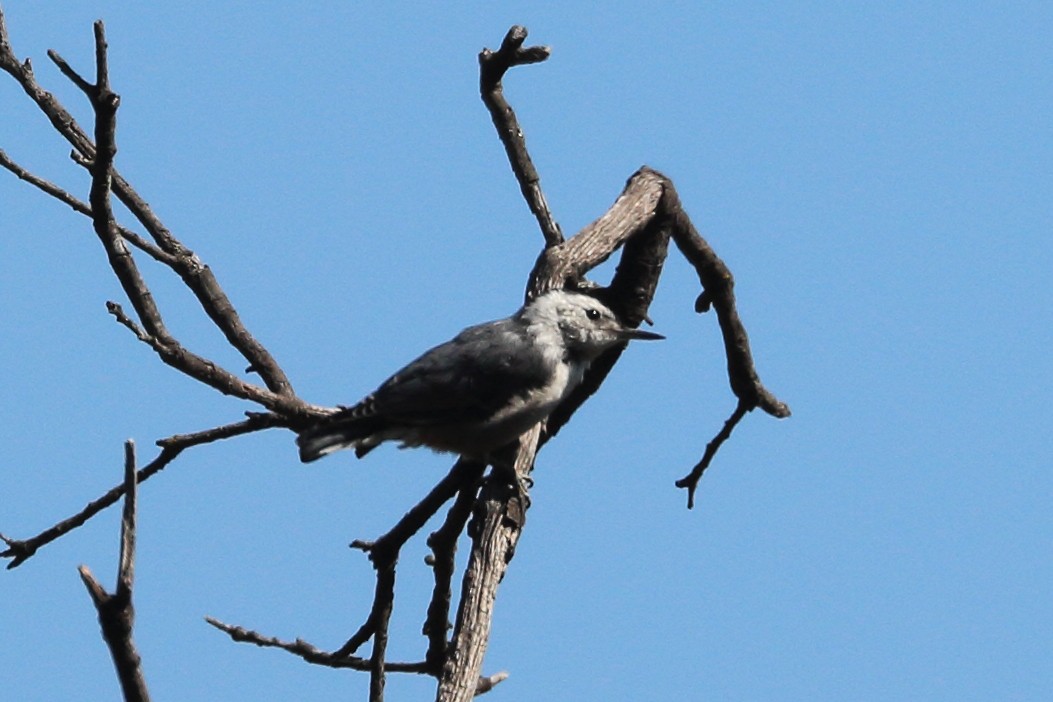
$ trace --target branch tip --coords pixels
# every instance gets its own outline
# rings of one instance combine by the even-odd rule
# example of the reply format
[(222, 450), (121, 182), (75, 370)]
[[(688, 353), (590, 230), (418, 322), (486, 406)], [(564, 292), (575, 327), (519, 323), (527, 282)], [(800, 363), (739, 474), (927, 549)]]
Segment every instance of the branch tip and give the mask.
[(486, 693), (492, 690), (497, 685), (505, 680), (509, 678), (509, 673), (505, 671), (501, 671), (488, 677), (480, 677), (475, 694), (478, 696)]
[(108, 597), (104, 589), (95, 577), (88, 566), (81, 564), (77, 569), (80, 577), (96, 607), (101, 607)]
[(116, 596), (130, 598), (134, 577), (134, 571), (136, 532), (137, 488), (138, 483), (137, 478), (135, 442), (129, 438), (125, 443), (124, 488), (124, 505), (121, 524), (119, 561)]
[(90, 83), (84, 78), (54, 49), (48, 49), (46, 53), (49, 58), (64, 76), (76, 85), (82, 92), (91, 97), (95, 91), (96, 87)]
[(752, 411), (754, 406), (744, 401), (740, 400), (732, 414), (725, 422), (721, 429), (707, 445), (702, 458), (695, 466), (689, 474), (675, 482), (676, 487), (688, 489), (688, 509), (693, 509), (695, 492), (700, 479), (721, 446), (730, 436), (735, 427), (748, 412)]

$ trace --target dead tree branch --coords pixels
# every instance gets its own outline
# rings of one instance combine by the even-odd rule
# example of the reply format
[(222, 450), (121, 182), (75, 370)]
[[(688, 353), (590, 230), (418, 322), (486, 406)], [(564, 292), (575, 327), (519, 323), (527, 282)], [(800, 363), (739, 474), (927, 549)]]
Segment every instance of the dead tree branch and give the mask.
[(427, 543), (433, 553), (427, 561), (433, 570), (434, 583), (433, 593), (422, 632), (428, 639), (428, 647), (425, 659), (431, 667), (431, 672), (438, 677), (446, 660), (448, 643), (447, 634), (452, 625), (449, 620), (449, 615), (452, 596), (452, 580), (455, 568), (455, 556), (458, 537), (465, 529), (476, 501), (482, 472), (480, 470), (471, 482), (466, 481), (462, 486), (441, 527), (430, 535)]
[[(298, 427), (330, 411), (297, 398), (286, 376), (270, 353), (249, 333), (207, 265), (172, 235), (141, 197), (113, 167), (116, 150), (116, 118), (119, 99), (110, 86), (104, 25), (95, 22), (95, 83), (86, 80), (54, 50), (47, 53), (59, 70), (87, 96), (94, 115), (94, 142), (57, 98), (37, 84), (30, 60), (20, 61), (13, 51), (3, 13), (0, 8), (0, 68), (14, 79), (59, 133), (73, 146), (76, 160), (87, 168), (92, 178), (88, 204), (83, 202), (54, 184), (25, 170), (5, 153), (0, 151), (0, 166), (90, 219), (112, 267), (138, 318), (134, 321), (117, 302), (107, 302), (107, 308), (117, 321), (157, 353), (163, 362), (225, 394), (253, 402), (272, 412), (256, 414), (246, 422), (231, 425), (231, 436), (276, 426)], [(246, 381), (212, 361), (189, 350), (172, 337), (127, 244), (131, 244), (174, 271), (193, 292), (209, 318), (265, 381), (265, 388)], [(3, 537), (8, 547), (0, 556), (11, 558), (8, 569), (21, 564), (41, 546), (74, 529), (102, 509), (115, 503), (124, 489), (119, 486), (89, 504), (84, 510), (26, 541)], [(188, 441), (160, 440), (165, 450), (139, 473), (141, 482), (167, 466), (184, 447), (216, 440), (206, 433)], [(113, 191), (151, 236), (153, 243), (116, 222), (109, 193)], [(223, 438), (228, 429), (219, 428), (215, 436)]]
[[(290, 642), (267, 636), (243, 627), (224, 623), (212, 617), (205, 617), (206, 622), (229, 635), (233, 641), (250, 643), (262, 647), (279, 648), (295, 655), (310, 663), (335, 668), (348, 668), (365, 672), (371, 671), (373, 665), (370, 659), (360, 657), (341, 655), (324, 651), (300, 639)], [(429, 672), (424, 662), (414, 663), (385, 662), (384, 667), (387, 672), (406, 672), (424, 674)]]
[[(305, 421), (326, 411), (297, 398), (279, 364), (244, 326), (234, 308), (206, 264), (170, 234), (145, 201), (112, 166), (116, 151), (115, 128), (119, 98), (110, 87), (103, 23), (96, 22), (96, 82), (92, 84), (77, 73), (56, 51), (49, 51), (49, 56), (63, 74), (87, 95), (95, 116), (94, 143), (67, 109), (37, 83), (30, 61), (19, 61), (11, 47), (6, 25), (0, 12), (0, 68), (13, 77), (55, 128), (73, 146), (75, 153), (87, 164), (93, 180), (89, 208), (79, 207), (56, 188), (23, 177), (12, 160), (4, 155), (3, 166), (76, 210), (91, 217), (96, 233), (105, 249), (113, 269), (154, 349), (163, 362), (227, 395), (255, 402), (270, 410)], [(186, 349), (169, 333), (114, 218), (108, 197), (111, 190), (148, 232), (164, 256), (154, 258), (169, 266), (194, 294), (209, 318), (248, 362), (250, 370), (259, 374), (267, 387), (245, 382), (219, 365)]]
[[(85, 79), (54, 50), (47, 53), (62, 74), (88, 96), (94, 119), (90, 136), (58, 101), (37, 83), (30, 62), (15, 57), (0, 9), (0, 68), (15, 80), (54, 127), (73, 146), (72, 158), (91, 175), (90, 194), (87, 203), (22, 167), (0, 150), (0, 167), (89, 218), (133, 312), (112, 301), (106, 304), (113, 317), (168, 365), (211, 388), (264, 408), (240, 422), (159, 440), (160, 453), (138, 472), (132, 459), (125, 480), (77, 514), (25, 541), (4, 538), (9, 569), (22, 563), (44, 545), (74, 529), (123, 496), (134, 511), (135, 486), (165, 468), (187, 448), (274, 427), (301, 429), (332, 410), (299, 399), (279, 363), (248, 331), (208, 266), (167, 229), (145, 201), (115, 168), (118, 96), (111, 88), (104, 26), (95, 23), (95, 80)], [(462, 460), (387, 532), (372, 542), (355, 541), (352, 546), (366, 552), (377, 573), (373, 601), (365, 621), (340, 648), (329, 653), (299, 639), (292, 643), (208, 618), (208, 622), (236, 640), (284, 650), (314, 664), (368, 671), (371, 701), (383, 700), (386, 673), (407, 672), (436, 676), (440, 702), (465, 701), (488, 690), (507, 675), (482, 676), (483, 656), (488, 645), (497, 591), (525, 525), (533, 467), (537, 451), (560, 431), (582, 404), (597, 391), (619, 359), (625, 346), (610, 350), (590, 366), (584, 381), (544, 423), (534, 427), (488, 466)], [(732, 274), (692, 225), (669, 178), (645, 166), (632, 175), (609, 211), (567, 240), (548, 206), (516, 115), (504, 96), (502, 81), (510, 68), (544, 61), (550, 54), (548, 47), (524, 47), (526, 28), (512, 26), (498, 50), (480, 52), (480, 91), (528, 207), (537, 220), (544, 242), (527, 283), (527, 299), (556, 288), (588, 289), (633, 327), (645, 323), (672, 240), (695, 269), (703, 289), (694, 304), (698, 312), (714, 309), (725, 346), (729, 383), (738, 403), (721, 430), (707, 445), (701, 461), (676, 485), (687, 488), (690, 508), (701, 475), (742, 417), (757, 407), (776, 417), (789, 416), (789, 408), (761, 385), (735, 304)], [(428, 539), (434, 586), (422, 631), (428, 644), (423, 662), (405, 663), (387, 661), (388, 629), (394, 601), (396, 568), (402, 548), (452, 499), (445, 521)], [(185, 347), (170, 333), (133, 255), (138, 249), (179, 276), (214, 325), (263, 383), (250, 382)], [(457, 537), (466, 530), (472, 541), (451, 638), (447, 639)], [(616, 273), (605, 287), (588, 282), (585, 275), (621, 249)], [(127, 209), (145, 235), (118, 223), (111, 197), (115, 196)], [(130, 643), (131, 555), (125, 572), (122, 554), (122, 574), (127, 572), (127, 639)], [(373, 647), (368, 659), (355, 654), (369, 640)], [(97, 603), (103, 591), (88, 585)]]
[[(185, 449), (274, 427), (287, 426), (287, 420), (269, 413), (255, 413), (246, 420), (189, 434), (174, 435), (157, 441), (162, 450), (153, 460), (137, 472), (136, 483), (142, 483), (171, 464)], [(37, 535), (25, 540), (13, 539), (0, 534), (0, 539), (6, 543), (7, 549), (0, 553), (0, 557), (12, 559), (5, 568), (12, 569), (20, 565), (35, 554), (38, 549), (81, 526), (98, 513), (117, 502), (126, 492), (126, 483), (120, 483), (87, 505), (79, 512), (55, 524)]]
[(505, 73), (514, 66), (543, 62), (550, 56), (550, 48), (541, 46), (522, 48), (527, 35), (526, 27), (513, 26), (506, 35), (499, 50), (495, 52), (484, 48), (479, 55), (480, 71), (480, 93), (498, 132), (512, 168), (528, 206), (538, 222), (547, 246), (555, 246), (564, 240), (559, 224), (553, 218), (540, 186), (540, 178), (527, 151), (524, 136), (514, 112), (505, 99), (501, 82)]
[[(477, 482), (486, 466), (462, 458), (455, 464), (444, 478), (390, 530), (373, 542), (355, 540), (350, 546), (366, 552), (378, 573), (378, 581), (390, 579), (393, 585), (395, 567), (402, 547), (452, 498)], [(393, 589), (378, 583), (370, 615), (358, 632), (337, 651), (336, 655), (351, 655), (381, 628), (386, 628), (394, 595)]]
[(104, 639), (111, 653), (125, 700), (129, 702), (149, 702), (149, 696), (141, 666), (141, 660), (132, 638), (134, 611), (132, 600), (136, 531), (136, 467), (134, 442), (130, 440), (125, 443), (125, 466), (124, 473), (125, 499), (121, 525), (121, 541), (116, 591), (112, 594), (108, 594), (85, 565), (79, 566), (79, 572), (97, 611)]
[(540, 427), (536, 426), (520, 438), (512, 463), (498, 462), (480, 492), (468, 530), (472, 540), (472, 548), (462, 583), (462, 590), (454, 632), (440, 679), (436, 701), (468, 700), (475, 695), (485, 652), (488, 646), (497, 589), (512, 558), (524, 525), (529, 499), (526, 490), (538, 442)]
[[(714, 305), (724, 337), (732, 390), (740, 399), (736, 413), (716, 440), (707, 446), (707, 456), (682, 484), (689, 489), (689, 507), (701, 473), (744, 412), (758, 406), (777, 417), (789, 416), (789, 409), (763, 388), (755, 371), (746, 335), (735, 308), (730, 271), (697, 233), (683, 209), (670, 179), (644, 166), (630, 178), (623, 193), (607, 213), (567, 241), (556, 241), (542, 223), (545, 245), (529, 278), (528, 298), (550, 289), (582, 286), (585, 274), (622, 247), (622, 258), (609, 286), (593, 292), (628, 322), (637, 326), (646, 319), (672, 236), (685, 256), (696, 268), (704, 288), (702, 298)], [(480, 496), (474, 523), (472, 555), (463, 580), (461, 607), (437, 699), (444, 702), (468, 700), (472, 693), (470, 681), (479, 679), (496, 592), (522, 530), (529, 501), (526, 490), (537, 449), (566, 423), (581, 404), (598, 389), (624, 350), (617, 347), (593, 363), (583, 382), (550, 417), (545, 428), (539, 426), (521, 438), (511, 475), (499, 473), (497, 465)], [(536, 178), (527, 181), (522, 175), (532, 171), (523, 136), (510, 106), (500, 105), (505, 119), (493, 119), (528, 203), (545, 202)], [(481, 90), (489, 107), (488, 93), (502, 94), (498, 82), (506, 69), (490, 72), (483, 58), (493, 54), (482, 52)], [(497, 55), (519, 49), (526, 37), (526, 29), (513, 26)]]

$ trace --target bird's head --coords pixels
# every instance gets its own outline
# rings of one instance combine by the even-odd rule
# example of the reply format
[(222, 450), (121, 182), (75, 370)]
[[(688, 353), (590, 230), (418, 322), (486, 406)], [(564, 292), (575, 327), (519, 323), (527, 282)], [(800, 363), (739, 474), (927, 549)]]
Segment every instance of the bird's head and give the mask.
[(562, 290), (552, 290), (534, 299), (523, 309), (523, 316), (529, 322), (556, 327), (567, 350), (590, 362), (609, 348), (633, 339), (656, 340), (665, 338), (658, 334), (629, 327), (620, 321), (609, 307), (590, 295)]

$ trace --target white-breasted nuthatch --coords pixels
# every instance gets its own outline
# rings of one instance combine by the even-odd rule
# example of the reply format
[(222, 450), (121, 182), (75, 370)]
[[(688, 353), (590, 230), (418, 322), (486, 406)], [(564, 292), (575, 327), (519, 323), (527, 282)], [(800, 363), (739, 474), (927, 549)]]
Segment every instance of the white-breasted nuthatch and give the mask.
[(539, 422), (545, 420), (581, 381), (591, 361), (608, 349), (633, 339), (663, 339), (662, 335), (626, 327), (608, 307), (590, 295), (556, 289), (535, 298), (510, 317), (466, 328), (451, 340), (433, 348), (397, 372), (358, 404), (340, 410), (299, 434), (297, 441), (301, 460), (307, 463), (340, 449), (353, 448), (359, 458), (384, 441), (400, 441), (403, 448), (421, 446), (480, 459), (511, 442)]

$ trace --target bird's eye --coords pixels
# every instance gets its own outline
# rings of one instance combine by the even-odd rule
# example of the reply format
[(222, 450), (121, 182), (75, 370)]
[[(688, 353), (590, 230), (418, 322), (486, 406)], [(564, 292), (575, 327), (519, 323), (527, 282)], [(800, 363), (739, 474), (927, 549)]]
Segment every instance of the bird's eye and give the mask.
[(598, 309), (591, 308), (586, 310), (586, 314), (587, 318), (594, 321), (600, 319), (601, 315)]

